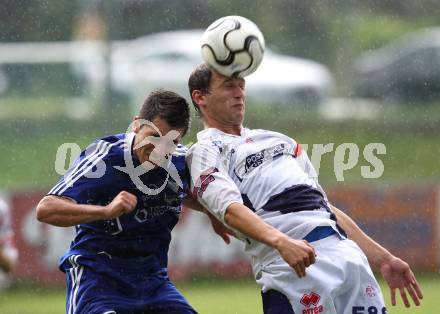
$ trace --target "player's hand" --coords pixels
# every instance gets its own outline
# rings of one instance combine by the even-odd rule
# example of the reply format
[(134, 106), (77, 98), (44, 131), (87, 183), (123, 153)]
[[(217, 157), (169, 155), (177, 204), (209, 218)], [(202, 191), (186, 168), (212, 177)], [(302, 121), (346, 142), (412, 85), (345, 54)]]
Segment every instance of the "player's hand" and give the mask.
[(394, 307), (396, 304), (396, 289), (399, 289), (402, 300), (406, 307), (410, 307), (410, 303), (408, 299), (407, 292), (408, 292), (416, 306), (420, 306), (420, 301), (423, 297), (421, 289), (412, 271), (407, 263), (400, 259), (394, 256), (392, 256), (389, 260), (385, 261), (380, 267), (380, 271), (382, 275), (386, 281), (390, 289), (391, 299), (391, 303)]
[(104, 207), (104, 212), (103, 214), (105, 219), (113, 219), (130, 212), (133, 211), (137, 204), (137, 200), (136, 196), (126, 191), (122, 191), (113, 199), (111, 203)]
[(230, 244), (230, 236), (236, 237), (234, 236), (236, 236), (235, 232), (227, 227), (219, 220), (212, 215), (207, 215), (210, 219), (212, 227), (216, 234), (220, 236), (226, 244)]
[(281, 256), (295, 271), (299, 278), (305, 277), (306, 273), (306, 268), (315, 262), (315, 258), (316, 254), (314, 249), (307, 241), (303, 240), (295, 240), (287, 237), (282, 240), (281, 245), (277, 246)]

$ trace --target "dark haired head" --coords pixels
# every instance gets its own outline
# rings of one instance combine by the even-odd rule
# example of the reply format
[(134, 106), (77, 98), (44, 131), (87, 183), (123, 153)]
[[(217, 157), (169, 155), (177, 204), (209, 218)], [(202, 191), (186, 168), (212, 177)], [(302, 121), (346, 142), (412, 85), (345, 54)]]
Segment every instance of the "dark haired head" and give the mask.
[(211, 81), (212, 74), (212, 70), (205, 64), (201, 64), (192, 72), (189, 78), (188, 83), (189, 92), (191, 96), (192, 102), (195, 108), (199, 115), (201, 115), (201, 111), (197, 104), (192, 97), (192, 92), (197, 89), (203, 93), (209, 93), (209, 89)]
[(189, 128), (190, 120), (190, 112), (189, 105), (185, 98), (171, 91), (160, 89), (155, 91), (151, 92), (141, 107), (139, 114), (139, 118), (151, 121), (156, 118), (159, 117), (165, 121), (171, 128), (184, 130), (183, 136), (185, 135)]

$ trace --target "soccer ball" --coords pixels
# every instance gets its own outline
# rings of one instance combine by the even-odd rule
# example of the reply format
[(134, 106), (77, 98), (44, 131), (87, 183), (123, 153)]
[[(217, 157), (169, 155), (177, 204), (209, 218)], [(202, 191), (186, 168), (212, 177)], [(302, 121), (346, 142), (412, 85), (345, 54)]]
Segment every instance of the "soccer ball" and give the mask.
[(228, 16), (219, 19), (212, 23), (205, 31), (202, 37), (202, 57), (205, 62), (217, 72), (225, 76), (232, 77), (244, 77), (249, 75), (257, 69), (263, 58), (265, 46), (264, 38), (257, 25), (248, 19), (240, 16)]

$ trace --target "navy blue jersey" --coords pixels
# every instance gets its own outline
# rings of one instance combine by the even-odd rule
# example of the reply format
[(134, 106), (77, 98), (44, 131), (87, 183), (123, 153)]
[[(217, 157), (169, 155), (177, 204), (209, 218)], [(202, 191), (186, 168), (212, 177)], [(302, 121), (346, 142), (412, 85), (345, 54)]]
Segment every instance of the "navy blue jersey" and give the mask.
[[(111, 220), (102, 220), (76, 226), (76, 235), (71, 244), (70, 249), (61, 259), (61, 263), (71, 255), (78, 255), (89, 256), (101, 253), (123, 258), (140, 257), (152, 254), (156, 255), (164, 267), (167, 263), (167, 254), (171, 237), (171, 231), (176, 224), (181, 210), (181, 201), (187, 186), (185, 158), (185, 148), (179, 145), (166, 169), (159, 167), (153, 168), (140, 176), (141, 183), (156, 193), (145, 194), (135, 184), (127, 172), (120, 170), (127, 166), (127, 155), (135, 167), (141, 165), (132, 152), (134, 133), (110, 136), (97, 141), (81, 154), (69, 170), (51, 190), (48, 194), (66, 197), (80, 204), (107, 205), (122, 191), (126, 191), (137, 196), (137, 206), (132, 212)], [(168, 167), (176, 170), (180, 179), (175, 180), (176, 176), (170, 176)]]

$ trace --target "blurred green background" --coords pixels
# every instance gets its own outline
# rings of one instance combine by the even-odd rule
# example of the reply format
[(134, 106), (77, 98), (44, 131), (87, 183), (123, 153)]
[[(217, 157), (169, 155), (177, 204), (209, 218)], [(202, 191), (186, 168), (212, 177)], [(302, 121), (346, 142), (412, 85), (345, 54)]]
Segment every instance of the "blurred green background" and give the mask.
[[(243, 15), (253, 20), (262, 29), (268, 45), (281, 53), (318, 61), (327, 66), (335, 78), (335, 86), (331, 96), (348, 100), (353, 92), (353, 61), (361, 53), (378, 48), (404, 34), (438, 24), (438, 1), (326, 1), (293, 1), (289, 0), (263, 1), (227, 1), (171, 0), (167, 1), (119, 0), (67, 1), (5, 0), (0, 3), (0, 42), (7, 43), (35, 41), (65, 41), (80, 39), (122, 40), (162, 31), (195, 28), (204, 28), (217, 18), (227, 15)], [(133, 104), (128, 94), (123, 96), (107, 88), (100, 97), (90, 95), (86, 81), (72, 74), (67, 64), (0, 64), (10, 80), (8, 89), (0, 95), (0, 148), (7, 153), (1, 156), (0, 189), (49, 188), (58, 176), (52, 169), (57, 148), (64, 142), (76, 142), (83, 148), (95, 138), (118, 132), (125, 132), (138, 104)], [(440, 100), (422, 101), (414, 97), (400, 102), (379, 99), (371, 104), (372, 113), (368, 116), (354, 115), (340, 119), (327, 119), (319, 106), (253, 103), (248, 102), (246, 125), (250, 127), (266, 128), (284, 132), (301, 143), (316, 144), (354, 142), (361, 148), (366, 144), (376, 142), (384, 143), (388, 154), (382, 157), (386, 169), (380, 180), (365, 180), (360, 175), (361, 164), (346, 172), (344, 184), (423, 183), (436, 182), (439, 177), (438, 156), (440, 152), (439, 138), (440, 120)], [(333, 172), (333, 154), (325, 154), (322, 159), (320, 178), (324, 185), (336, 184)], [(81, 23), (81, 18), (91, 13), (105, 24), (91, 29)], [(192, 131), (185, 139), (186, 143), (193, 142), (201, 124), (194, 118)], [(358, 106), (347, 101), (339, 110), (352, 110)]]

